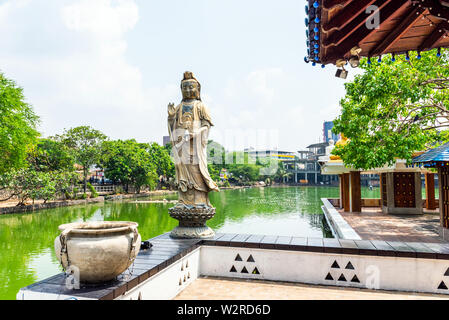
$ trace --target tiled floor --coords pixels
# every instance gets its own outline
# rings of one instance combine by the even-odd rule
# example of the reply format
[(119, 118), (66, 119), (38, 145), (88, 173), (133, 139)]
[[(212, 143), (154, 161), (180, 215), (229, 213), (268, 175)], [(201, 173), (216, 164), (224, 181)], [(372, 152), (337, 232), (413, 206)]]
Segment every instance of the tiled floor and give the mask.
[(449, 299), (449, 296), (433, 294), (420, 294), (400, 292), (378, 291), (363, 289), (332, 287), (276, 282), (253, 280), (241, 280), (218, 278), (211, 278), (205, 277), (196, 280), (179, 294), (175, 299), (178, 300), (416, 300), (439, 299)]
[(348, 213), (340, 212), (345, 219), (349, 224), (360, 236), (364, 240), (404, 241), (409, 242), (444, 242), (438, 235), (439, 219), (438, 211), (426, 213), (422, 215), (394, 215), (382, 213), (379, 208), (363, 208), (361, 213)]

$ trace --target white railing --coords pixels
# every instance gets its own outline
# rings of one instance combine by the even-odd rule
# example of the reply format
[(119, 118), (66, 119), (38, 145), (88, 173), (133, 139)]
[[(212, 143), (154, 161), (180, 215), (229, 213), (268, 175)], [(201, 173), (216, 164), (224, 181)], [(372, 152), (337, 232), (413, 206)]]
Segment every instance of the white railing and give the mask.
[(112, 192), (111, 193), (115, 192), (116, 185), (95, 185), (93, 186), (97, 192), (106, 193)]

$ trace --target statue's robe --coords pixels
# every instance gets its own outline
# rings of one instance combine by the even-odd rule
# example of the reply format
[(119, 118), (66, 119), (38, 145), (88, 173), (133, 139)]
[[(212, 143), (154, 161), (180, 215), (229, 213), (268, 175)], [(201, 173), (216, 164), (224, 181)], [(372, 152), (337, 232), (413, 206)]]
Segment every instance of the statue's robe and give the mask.
[[(208, 195), (209, 190), (219, 191), (217, 184), (213, 181), (209, 174), (207, 164), (207, 154), (206, 154), (209, 131), (210, 127), (213, 126), (208, 110), (200, 100), (196, 100), (192, 102), (181, 102), (171, 113), (169, 110), (168, 123), (168, 129), (172, 146), (172, 154), (174, 158), (176, 174), (176, 182), (179, 192), (180, 202), (189, 205), (193, 205), (204, 204), (210, 206)], [(183, 140), (188, 132), (193, 134), (194, 138), (188, 141)]]

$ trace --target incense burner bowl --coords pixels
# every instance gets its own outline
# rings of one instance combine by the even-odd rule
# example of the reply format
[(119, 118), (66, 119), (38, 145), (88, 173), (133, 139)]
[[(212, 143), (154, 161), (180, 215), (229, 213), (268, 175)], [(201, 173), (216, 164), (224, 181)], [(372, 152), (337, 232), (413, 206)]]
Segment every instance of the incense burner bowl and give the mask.
[(57, 257), (67, 274), (70, 274), (81, 283), (100, 283), (112, 280), (122, 273), (132, 264), (140, 249), (141, 238), (137, 230), (138, 223), (132, 222), (109, 221), (98, 221), (94, 222), (84, 222), (65, 224), (59, 226), (61, 234), (57, 236), (54, 243), (55, 251)]

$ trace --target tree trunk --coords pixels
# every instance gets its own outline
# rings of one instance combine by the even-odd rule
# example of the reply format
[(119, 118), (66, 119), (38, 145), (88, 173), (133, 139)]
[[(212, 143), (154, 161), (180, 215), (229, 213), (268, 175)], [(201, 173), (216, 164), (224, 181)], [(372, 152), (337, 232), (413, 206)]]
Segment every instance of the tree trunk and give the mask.
[(84, 183), (83, 185), (84, 193), (86, 193), (87, 187), (87, 171), (85, 167), (84, 168), (83, 172), (84, 178)]

